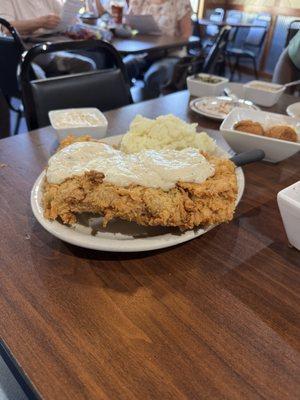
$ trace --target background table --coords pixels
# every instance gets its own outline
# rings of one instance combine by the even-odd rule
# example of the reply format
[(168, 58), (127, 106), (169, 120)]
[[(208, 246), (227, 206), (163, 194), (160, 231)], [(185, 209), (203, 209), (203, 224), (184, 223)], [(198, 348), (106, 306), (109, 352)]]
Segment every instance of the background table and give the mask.
[(162, 35), (163, 36), (139, 35), (129, 39), (114, 38), (112, 43), (119, 52), (123, 54), (136, 54), (145, 52), (149, 53), (154, 51), (169, 50), (173, 50), (178, 49), (191, 44), (199, 43), (200, 38), (193, 36), (187, 39), (179, 37), (174, 37)]
[[(159, 251), (136, 254), (115, 254), (86, 250), (65, 243), (53, 237), (41, 227), (32, 215), (29, 200), (31, 188), (57, 144), (52, 128), (45, 129), (0, 141), (0, 160), (4, 165), (0, 170), (0, 222), (1, 226), (0, 277), (0, 334), (44, 399), (98, 399), (251, 399), (297, 399), (299, 392), (299, 301), (300, 259), (299, 252), (289, 247), (276, 203), (276, 193), (299, 179), (300, 154), (277, 164), (259, 163), (245, 166), (246, 190), (232, 222), (218, 226), (203, 236), (179, 246)], [(199, 121), (202, 126), (216, 127), (217, 123), (199, 117), (188, 109), (188, 93), (183, 92), (106, 113), (109, 123), (109, 134), (125, 133), (132, 118), (139, 113), (152, 117), (171, 112), (189, 121)], [(285, 95), (280, 106), (284, 108), (292, 99)], [(222, 140), (219, 131), (209, 131), (213, 136)]]
[[(186, 39), (186, 38), (167, 36), (163, 35), (159, 36), (153, 35), (137, 35), (131, 38), (113, 38), (111, 43), (118, 51), (124, 55), (129, 54), (137, 54), (146, 52), (148, 53), (166, 50), (178, 49), (185, 46), (189, 44), (198, 43), (200, 39), (196, 36), (192, 36)], [(26, 41), (26, 47), (29, 48), (38, 43), (49, 42), (54, 42), (71, 41), (73, 40), (63, 35), (54, 35), (50, 36), (45, 36), (29, 38)]]

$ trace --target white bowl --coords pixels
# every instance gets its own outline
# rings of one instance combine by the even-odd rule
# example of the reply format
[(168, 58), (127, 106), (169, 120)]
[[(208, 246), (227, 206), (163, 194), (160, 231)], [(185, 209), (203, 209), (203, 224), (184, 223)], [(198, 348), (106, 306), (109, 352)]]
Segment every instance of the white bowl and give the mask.
[[(265, 160), (275, 163), (283, 160), (297, 153), (300, 149), (300, 137), (299, 133), (300, 125), (300, 120), (284, 115), (261, 111), (238, 108), (234, 108), (228, 115), (223, 122), (220, 129), (224, 137), (233, 150), (237, 152), (241, 152), (254, 149), (263, 149), (266, 155)], [(298, 142), (291, 142), (283, 140), (242, 132), (234, 129), (234, 125), (241, 120), (250, 120), (261, 123), (265, 129), (274, 125), (288, 125), (293, 127), (297, 131), (298, 137)]]
[(222, 77), (215, 75), (201, 73), (200, 75), (220, 79), (220, 82), (216, 83), (209, 83), (203, 82), (197, 79), (193, 76), (188, 77), (187, 80), (187, 86), (190, 93), (193, 96), (201, 97), (206, 96), (217, 96), (223, 94), (223, 89), (227, 86), (228, 80), (227, 78)]
[(277, 196), (278, 205), (288, 239), (291, 245), (300, 251), (300, 180), (294, 184), (280, 191)]
[(287, 114), (292, 117), (300, 119), (300, 102), (296, 102), (288, 106), (286, 110)]
[[(255, 80), (251, 81), (244, 85), (245, 92), (245, 98), (252, 101), (257, 104), (266, 107), (270, 107), (276, 104), (282, 94), (286, 88), (281, 85)], [(257, 84), (263, 85), (266, 89), (253, 87)], [(271, 91), (267, 89), (274, 89)]]
[[(106, 118), (102, 112), (96, 108), (72, 108), (70, 109), (66, 109), (54, 110), (49, 112), (49, 117), (52, 127), (56, 130), (59, 140), (64, 139), (66, 136), (71, 135), (77, 136), (88, 135), (98, 139), (106, 136), (108, 122)], [(77, 122), (72, 123), (72, 118), (68, 118), (68, 114), (76, 112), (75, 113), (87, 114), (91, 116), (97, 120), (97, 122), (91, 126), (83, 122), (81, 124)], [(65, 116), (69, 119), (63, 126), (59, 123), (58, 118), (61, 118)]]

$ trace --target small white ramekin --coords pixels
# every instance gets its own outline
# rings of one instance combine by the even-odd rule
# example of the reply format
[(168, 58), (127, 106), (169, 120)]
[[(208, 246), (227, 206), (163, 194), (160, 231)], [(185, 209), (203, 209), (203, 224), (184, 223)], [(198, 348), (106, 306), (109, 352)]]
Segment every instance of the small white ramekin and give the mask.
[(278, 205), (288, 239), (291, 245), (300, 251), (300, 180), (292, 185), (280, 191), (277, 196)]
[[(69, 135), (73, 135), (77, 137), (79, 136), (88, 135), (94, 138), (99, 139), (105, 137), (107, 132), (108, 122), (106, 118), (102, 112), (96, 108), (75, 108), (71, 109), (66, 109), (54, 110), (49, 112), (49, 117), (52, 127), (56, 130), (59, 140), (63, 139)], [(86, 112), (94, 115), (99, 121), (99, 124), (96, 126), (89, 126), (83, 127), (85, 126), (77, 127), (79, 126), (71, 127), (73, 126), (61, 128), (56, 124), (56, 119), (57, 115), (69, 112), (71, 111)]]

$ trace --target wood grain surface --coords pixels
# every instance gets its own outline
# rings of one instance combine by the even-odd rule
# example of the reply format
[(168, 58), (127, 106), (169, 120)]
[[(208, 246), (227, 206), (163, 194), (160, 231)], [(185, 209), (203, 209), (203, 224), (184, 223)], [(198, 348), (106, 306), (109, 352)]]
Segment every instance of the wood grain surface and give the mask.
[[(31, 188), (57, 144), (52, 128), (45, 129), (0, 141), (0, 164), (7, 164), (0, 169), (0, 335), (43, 398), (48, 400), (81, 399), (97, 400), (186, 399), (298, 399), (300, 391), (299, 328), (299, 309), (300, 253), (289, 246), (280, 217), (276, 201), (278, 191), (298, 180), (300, 173), (300, 154), (278, 164), (256, 163), (245, 167), (246, 189), (232, 222), (218, 226), (203, 236), (174, 248), (139, 254), (107, 253), (87, 250), (67, 244), (53, 237), (40, 226), (32, 214), (29, 200)], [(198, 121), (203, 127), (218, 128), (218, 123), (203, 119), (188, 111), (188, 93), (184, 92), (106, 113), (110, 134), (123, 133), (134, 116), (139, 113), (152, 117), (171, 112), (189, 121)], [(292, 98), (285, 95), (276, 110), (283, 111)], [(221, 136), (215, 130), (214, 137)]]

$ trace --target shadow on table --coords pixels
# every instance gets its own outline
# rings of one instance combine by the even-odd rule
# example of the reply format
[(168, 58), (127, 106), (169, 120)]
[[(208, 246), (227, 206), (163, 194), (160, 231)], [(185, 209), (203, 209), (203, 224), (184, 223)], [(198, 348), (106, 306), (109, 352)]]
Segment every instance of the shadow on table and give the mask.
[(182, 247), (185, 243), (178, 244), (178, 245), (163, 249), (153, 250), (138, 252), (108, 252), (88, 249), (84, 249), (67, 243), (64, 244), (74, 256), (83, 259), (97, 261), (117, 261), (134, 260), (145, 259), (157, 255), (166, 254), (174, 248), (178, 248)]

